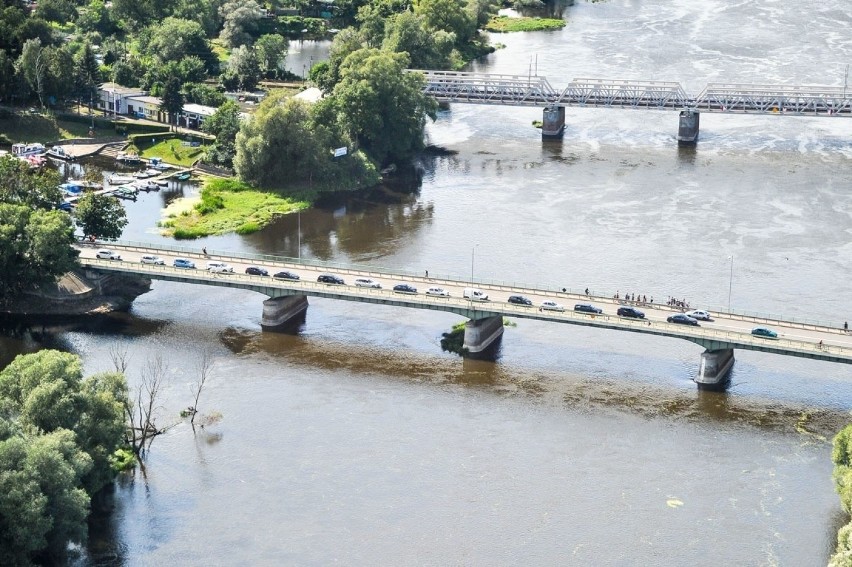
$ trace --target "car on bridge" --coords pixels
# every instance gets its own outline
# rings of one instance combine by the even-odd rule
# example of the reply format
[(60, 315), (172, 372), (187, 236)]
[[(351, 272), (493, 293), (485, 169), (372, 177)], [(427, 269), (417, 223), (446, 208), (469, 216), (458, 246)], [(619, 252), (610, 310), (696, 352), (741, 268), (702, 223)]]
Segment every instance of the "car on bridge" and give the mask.
[(443, 297), (450, 297), (450, 292), (440, 287), (429, 287), (426, 292), (426, 295), (429, 295)]
[(119, 254), (111, 250), (107, 249), (100, 249), (96, 252), (96, 256), (98, 259), (121, 260), (121, 258)]
[(211, 261), (212, 262), (207, 262), (206, 269), (212, 273), (234, 273), (233, 268), (229, 265), (223, 262)]
[(489, 301), (489, 297), (488, 294), (478, 289), (469, 287), (463, 289), (463, 298), (478, 301)]
[(373, 279), (367, 278), (356, 278), (354, 282), (356, 287), (366, 287), (370, 288), (381, 289), (381, 284)]
[(139, 261), (143, 264), (162, 265), (166, 264), (164, 260), (158, 256), (152, 255), (143, 255)]
[(277, 279), (292, 280), (299, 280), (300, 276), (292, 272), (284, 270), (286, 271), (281, 271), (274, 274), (273, 278)]
[(322, 274), (317, 278), (317, 282), (338, 285), (345, 285), (345, 281), (341, 278), (335, 275), (329, 274)]
[(554, 301), (550, 300), (544, 300), (540, 305), (540, 310), (547, 311), (564, 312), (565, 308), (560, 304)]
[(776, 331), (763, 327), (756, 327), (750, 332), (754, 336), (770, 339), (778, 339), (778, 334)]
[(702, 310), (694, 310), (684, 313), (688, 316), (696, 320), (707, 321), (709, 322), (713, 320), (711, 315), (709, 312)]
[(617, 315), (621, 317), (641, 319), (645, 319), (645, 313), (633, 307), (624, 306), (617, 309)]
[(408, 284), (402, 283), (394, 286), (393, 291), (398, 293), (413, 294), (417, 294), (417, 288)]
[(520, 295), (512, 295), (507, 299), (508, 303), (528, 307), (533, 305), (532, 301), (528, 298), (524, 296)]
[(196, 267), (193, 261), (187, 259), (181, 258), (176, 258), (173, 262), (173, 267), (178, 268), (193, 269)]
[(255, 266), (250, 266), (245, 269), (245, 273), (248, 275), (267, 276), (269, 275), (268, 271), (263, 268)]
[(579, 312), (594, 314), (602, 314), (603, 310), (602, 309), (590, 304), (576, 304), (573, 309), (574, 311)]
[(667, 322), (676, 324), (680, 324), (694, 326), (699, 326), (698, 320), (695, 319), (683, 313), (679, 313), (667, 317)]

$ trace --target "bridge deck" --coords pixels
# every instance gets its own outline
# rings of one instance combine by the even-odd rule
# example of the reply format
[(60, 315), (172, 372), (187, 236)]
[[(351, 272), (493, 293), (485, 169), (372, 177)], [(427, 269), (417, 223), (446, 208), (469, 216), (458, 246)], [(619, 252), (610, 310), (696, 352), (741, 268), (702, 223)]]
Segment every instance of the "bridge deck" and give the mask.
[[(667, 323), (665, 317), (675, 311), (665, 306), (643, 307), (648, 313), (647, 320), (635, 320), (615, 316), (617, 303), (609, 298), (595, 297), (590, 299), (605, 310), (603, 315), (590, 315), (573, 311), (573, 302), (589, 302), (590, 297), (533, 287), (521, 287), (476, 283), (477, 287), (492, 295), (490, 302), (475, 302), (462, 298), (462, 288), (472, 285), (468, 280), (451, 278), (431, 279), (415, 277), (407, 274), (350, 266), (345, 271), (347, 277), (367, 277), (382, 282), (383, 289), (317, 283), (316, 275), (333, 271), (341, 275), (341, 269), (331, 270), (327, 265), (305, 263), (285, 258), (248, 259), (244, 256), (215, 255), (215, 260), (230, 263), (239, 274), (215, 274), (202, 269), (180, 269), (169, 266), (173, 257), (195, 257), (200, 264), (205, 260), (200, 254), (153, 247), (109, 246), (122, 253), (124, 261), (93, 259), (95, 249), (81, 246), (81, 263), (87, 268), (136, 274), (158, 279), (185, 283), (247, 289), (272, 297), (297, 294), (334, 299), (449, 312), (475, 319), (498, 315), (655, 335), (688, 340), (709, 349), (737, 348), (837, 362), (852, 363), (852, 336), (837, 328), (775, 319), (717, 313), (713, 323), (703, 323), (701, 327), (689, 327)], [(537, 303), (544, 299), (554, 299), (567, 303), (565, 312), (540, 311), (537, 307), (526, 307), (506, 303), (504, 298), (515, 294), (526, 295)], [(301, 281), (278, 280), (267, 276), (252, 276), (242, 273), (248, 265), (263, 266), (271, 272), (286, 269), (300, 273)], [(771, 326), (780, 332), (780, 339), (774, 340), (751, 336), (750, 329), (757, 325)], [(393, 292), (390, 288), (402, 280), (420, 287), (420, 293), (412, 295)], [(424, 286), (442, 286), (451, 292), (452, 297), (437, 297), (424, 294)], [(160, 255), (167, 262), (166, 266), (142, 264), (137, 261), (144, 254)]]

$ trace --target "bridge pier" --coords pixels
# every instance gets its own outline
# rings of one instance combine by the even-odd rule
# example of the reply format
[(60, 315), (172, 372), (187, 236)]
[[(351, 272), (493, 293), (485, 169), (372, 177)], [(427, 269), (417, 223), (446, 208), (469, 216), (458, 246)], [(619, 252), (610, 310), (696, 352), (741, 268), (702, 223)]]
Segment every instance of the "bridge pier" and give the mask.
[(561, 138), (564, 132), (565, 116), (565, 108), (561, 106), (557, 107), (547, 107), (543, 109), (542, 134), (542, 138)]
[(697, 143), (699, 132), (699, 123), (700, 113), (693, 110), (681, 110), (679, 114), (679, 126), (677, 138), (679, 145), (693, 145)]
[(308, 300), (306, 295), (290, 295), (267, 299), (263, 303), (263, 310), (261, 322), (261, 327), (265, 330), (273, 330), (281, 327), (292, 321), (303, 314), (306, 310), (308, 306)]
[(469, 356), (474, 357), (480, 356), (496, 341), (502, 336), (504, 329), (503, 320), (503, 316), (492, 316), (479, 319), (472, 319), (466, 322), (464, 335), (463, 348), (467, 350)]
[(701, 359), (698, 374), (694, 381), (695, 381), (699, 389), (714, 390), (725, 390), (729, 384), (729, 375), (735, 361), (734, 354), (734, 349), (707, 350), (701, 354)]

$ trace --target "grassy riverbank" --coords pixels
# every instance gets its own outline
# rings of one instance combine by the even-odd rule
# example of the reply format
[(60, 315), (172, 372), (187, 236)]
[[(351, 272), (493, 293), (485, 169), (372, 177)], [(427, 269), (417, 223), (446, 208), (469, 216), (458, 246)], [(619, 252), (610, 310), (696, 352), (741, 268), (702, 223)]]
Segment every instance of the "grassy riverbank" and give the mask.
[(194, 164), (204, 153), (206, 149), (204, 145), (193, 147), (189, 145), (184, 145), (183, 141), (177, 138), (162, 140), (151, 144), (147, 137), (139, 137), (136, 142), (136, 146), (141, 156), (147, 159), (154, 157), (159, 157), (168, 163), (188, 167)]
[(492, 17), (490, 21), (486, 24), (485, 29), (490, 32), (502, 33), (515, 32), (543, 31), (559, 29), (563, 28), (566, 24), (565, 20), (560, 19), (529, 17), (510, 17), (501, 15)]
[(285, 214), (308, 208), (315, 198), (315, 194), (286, 195), (276, 192), (261, 190), (232, 179), (216, 179), (208, 178), (205, 182), (199, 197), (179, 199), (170, 204), (163, 212), (164, 218), (160, 223), (163, 233), (178, 239), (189, 239), (232, 232), (240, 234), (249, 234), (262, 228), (278, 215)]
[[(49, 114), (21, 113), (4, 110), (0, 112), (0, 145), (21, 142), (36, 142), (45, 143), (62, 139), (81, 138), (88, 137), (90, 124), (60, 120)], [(95, 129), (95, 138), (115, 135), (114, 130)]]

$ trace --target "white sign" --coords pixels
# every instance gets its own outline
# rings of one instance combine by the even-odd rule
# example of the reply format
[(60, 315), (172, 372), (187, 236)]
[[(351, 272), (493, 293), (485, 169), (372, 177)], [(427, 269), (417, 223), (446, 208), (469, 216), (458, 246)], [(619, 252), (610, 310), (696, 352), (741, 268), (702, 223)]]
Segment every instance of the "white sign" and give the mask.
[(347, 154), (347, 147), (342, 147), (334, 150), (334, 157), (339, 157), (343, 156)]

